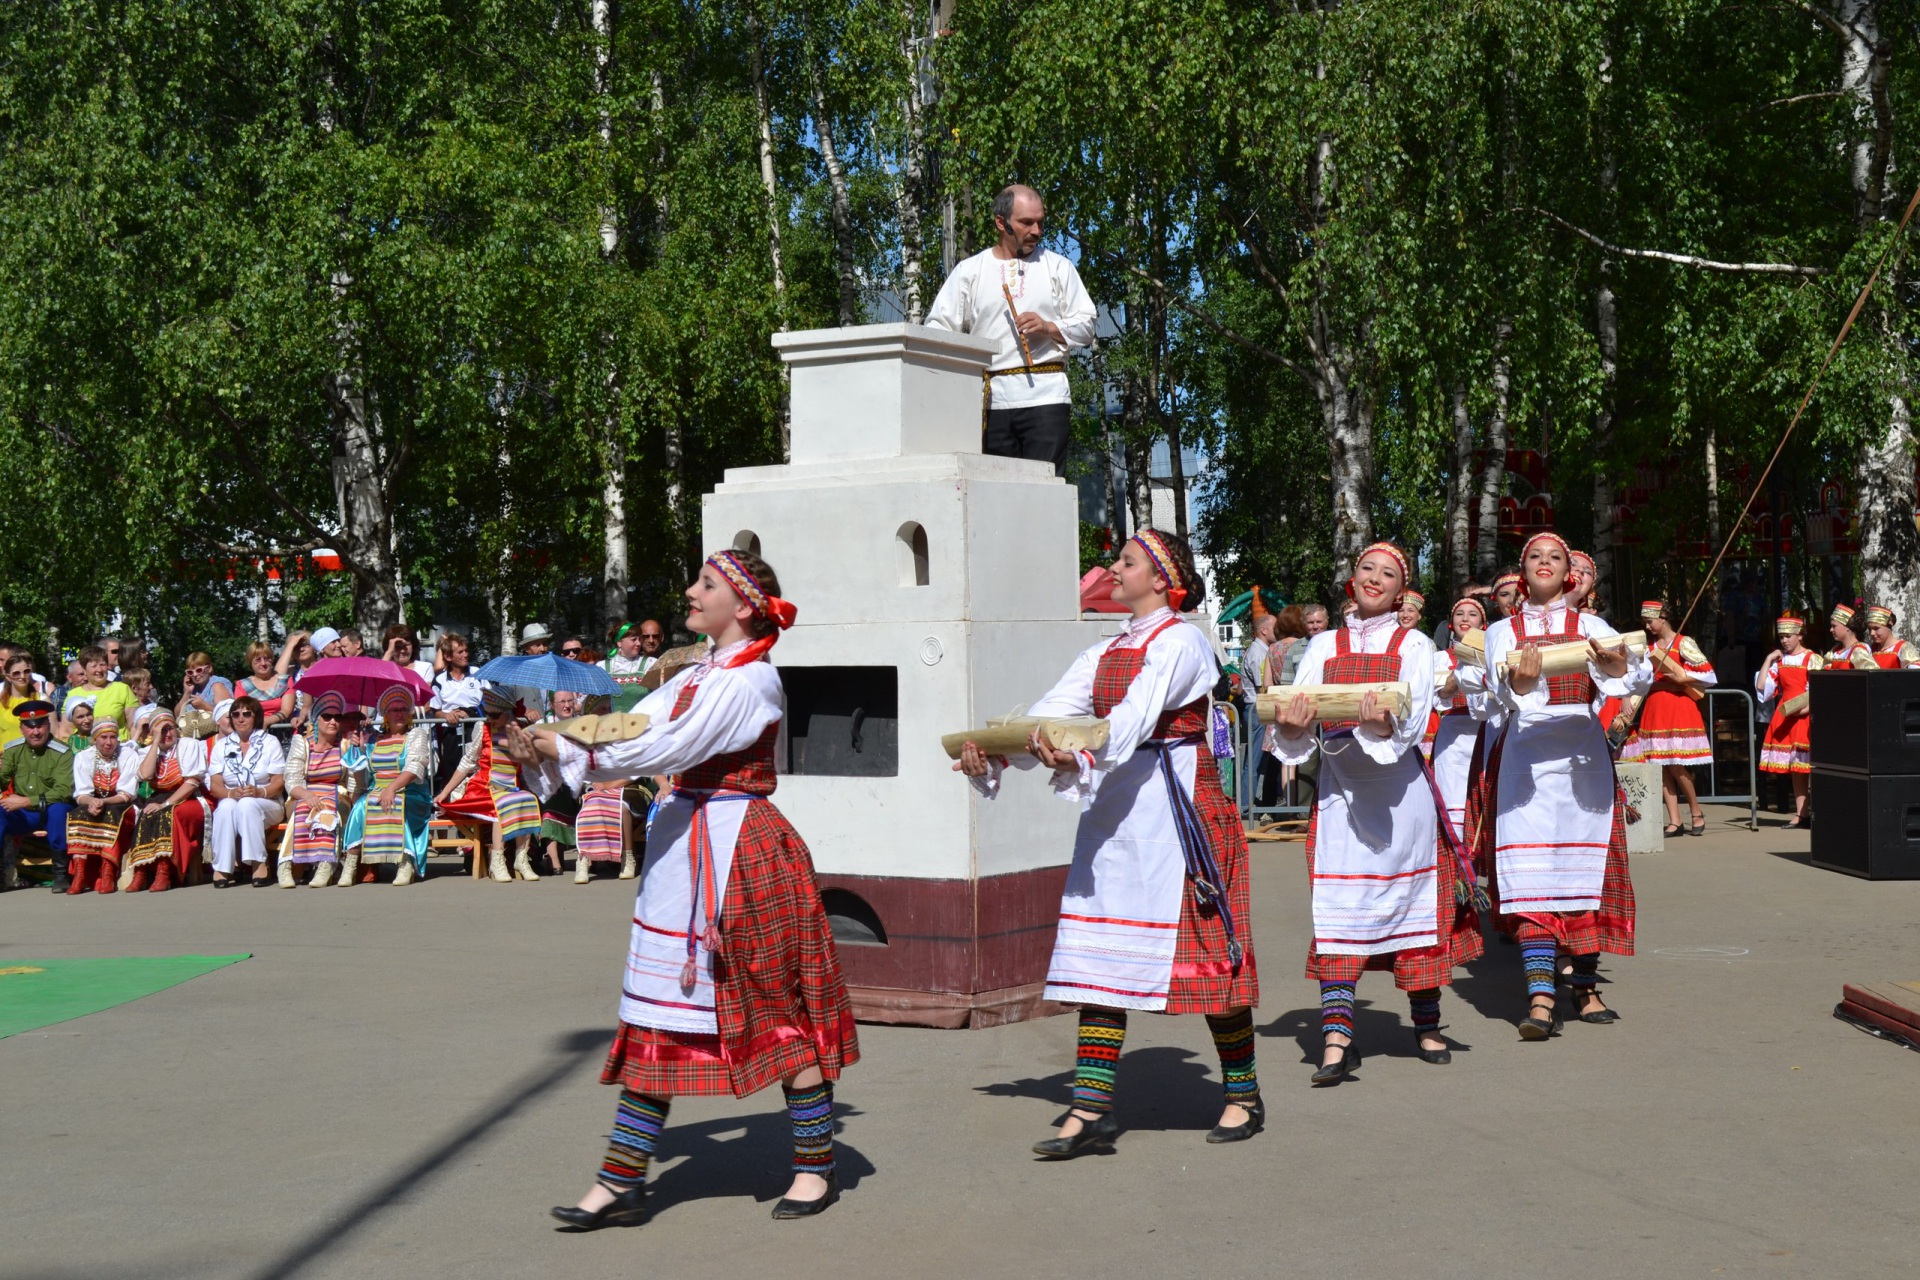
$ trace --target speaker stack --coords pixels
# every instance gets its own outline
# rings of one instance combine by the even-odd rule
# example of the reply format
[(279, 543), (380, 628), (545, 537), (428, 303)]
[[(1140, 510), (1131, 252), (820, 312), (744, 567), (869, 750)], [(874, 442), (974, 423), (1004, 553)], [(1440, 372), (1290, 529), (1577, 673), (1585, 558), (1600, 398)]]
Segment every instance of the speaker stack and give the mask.
[(1874, 880), (1920, 879), (1920, 669), (1886, 671), (1819, 671), (1810, 675), (1812, 861), (1816, 866)]

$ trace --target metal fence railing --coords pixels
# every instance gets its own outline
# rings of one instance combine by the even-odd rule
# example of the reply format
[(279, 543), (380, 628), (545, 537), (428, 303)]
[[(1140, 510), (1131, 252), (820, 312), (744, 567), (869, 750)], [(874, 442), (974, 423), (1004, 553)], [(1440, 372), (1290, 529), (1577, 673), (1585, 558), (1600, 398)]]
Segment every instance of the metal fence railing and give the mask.
[[(1244, 703), (1226, 704), (1235, 724), (1234, 744), (1237, 755), (1235, 774), (1236, 788), (1235, 798), (1244, 821), (1254, 822), (1306, 817), (1311, 809), (1313, 790), (1311, 779), (1317, 776), (1318, 757), (1299, 767), (1284, 766), (1264, 750), (1265, 726), (1248, 713)], [(1271, 802), (1262, 802), (1262, 794), (1272, 794)]]
[[(1721, 687), (1707, 690), (1703, 705), (1703, 714), (1713, 755), (1713, 763), (1703, 767), (1707, 772), (1707, 788), (1697, 796), (1701, 803), (1744, 804), (1749, 808), (1749, 828), (1757, 831), (1758, 797), (1757, 793), (1756, 708), (1753, 696), (1744, 689)], [(1728, 781), (1745, 782), (1745, 793), (1727, 792), (1722, 789)], [(1730, 703), (1732, 709), (1726, 713), (1719, 710)]]

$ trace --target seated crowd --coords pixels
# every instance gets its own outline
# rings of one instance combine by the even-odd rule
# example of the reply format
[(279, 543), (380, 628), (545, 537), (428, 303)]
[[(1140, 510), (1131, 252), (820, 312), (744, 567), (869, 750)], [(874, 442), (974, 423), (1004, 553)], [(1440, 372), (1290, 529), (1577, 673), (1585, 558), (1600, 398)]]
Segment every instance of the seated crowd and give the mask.
[[(665, 647), (665, 629), (650, 620), (621, 625), (605, 658), (579, 637), (567, 637), (556, 651), (567, 659), (602, 665), (622, 692), (616, 700), (482, 682), (472, 672), (467, 638), (444, 632), (426, 658), (413, 629), (397, 624), (383, 634), (381, 657), (413, 671), (430, 694), (423, 705), (397, 685), (373, 707), (351, 706), (338, 692), (301, 690), (300, 674), (324, 658), (370, 656), (358, 631), (292, 632), (279, 649), (260, 641), (247, 648), (245, 673), (226, 679), (204, 651), (188, 655), (177, 701), (159, 697), (142, 641), (109, 637), (79, 650), (60, 685), (37, 673), (30, 650), (0, 642), (0, 890), (20, 887), (22, 862), (47, 859), (55, 893), (158, 891), (198, 883), (326, 887), (371, 882), (388, 866), (397, 885), (425, 876), (435, 827), (487, 847), (490, 877), (501, 882), (562, 873), (566, 850), (574, 850), (576, 882), (585, 883), (599, 862), (634, 876), (636, 820), (664, 780), (637, 779), (536, 800), (495, 738), (513, 725), (558, 720), (636, 702)], [(522, 632), (520, 653), (548, 653), (553, 633), (536, 622)]]

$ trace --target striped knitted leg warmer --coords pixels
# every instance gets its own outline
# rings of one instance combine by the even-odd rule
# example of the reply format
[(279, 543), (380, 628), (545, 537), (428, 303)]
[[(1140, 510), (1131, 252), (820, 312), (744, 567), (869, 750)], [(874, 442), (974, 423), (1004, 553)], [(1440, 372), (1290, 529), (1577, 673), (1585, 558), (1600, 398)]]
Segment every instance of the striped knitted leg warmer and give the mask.
[(1226, 1103), (1249, 1105), (1257, 1100), (1259, 1093), (1255, 1056), (1255, 1042), (1253, 1016), (1249, 1008), (1236, 1013), (1219, 1016), (1206, 1014), (1206, 1020), (1220, 1059)]
[(1073, 1088), (1072, 1106), (1084, 1111), (1104, 1115), (1112, 1109), (1117, 1067), (1127, 1029), (1127, 1012), (1121, 1009), (1083, 1008), (1080, 1014), (1076, 1066)]
[(816, 1085), (804, 1088), (783, 1088), (793, 1131), (793, 1172), (810, 1173), (825, 1177), (831, 1174), (835, 1167), (833, 1148), (833, 1086), (829, 1080)]
[(1522, 968), (1527, 980), (1529, 997), (1544, 996), (1550, 999), (1556, 997), (1555, 944), (1550, 940), (1537, 942), (1522, 942), (1521, 947)]
[(1355, 984), (1350, 982), (1335, 982), (1321, 981), (1320, 986), (1323, 1034), (1342, 1033), (1350, 1040), (1354, 1037), (1354, 1016)]
[(1436, 1035), (1441, 1028), (1440, 1002), (1441, 994), (1438, 987), (1408, 992), (1411, 1017), (1417, 1036)]
[(617, 1106), (615, 1123), (599, 1177), (600, 1183), (617, 1194), (645, 1184), (651, 1157), (666, 1121), (671, 1100), (622, 1089)]
[(1569, 976), (1569, 982), (1577, 994), (1593, 991), (1597, 985), (1599, 960), (1598, 952), (1584, 955), (1571, 956), (1572, 967)]

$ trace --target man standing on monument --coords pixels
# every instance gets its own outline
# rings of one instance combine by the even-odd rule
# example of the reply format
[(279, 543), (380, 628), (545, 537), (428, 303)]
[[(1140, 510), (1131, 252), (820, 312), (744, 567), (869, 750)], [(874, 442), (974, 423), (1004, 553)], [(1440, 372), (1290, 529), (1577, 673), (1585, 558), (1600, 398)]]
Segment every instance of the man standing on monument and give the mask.
[(991, 339), (997, 348), (987, 375), (983, 451), (989, 454), (1047, 461), (1062, 475), (1070, 437), (1071, 397), (1066, 370), (1067, 350), (1093, 344), (1097, 312), (1071, 261), (1041, 246), (1045, 209), (1037, 192), (1015, 183), (1002, 190), (994, 201), (994, 221), (999, 237), (996, 245), (959, 263), (943, 285), (925, 322), (930, 326)]

